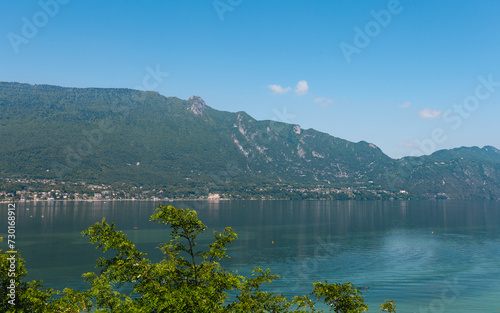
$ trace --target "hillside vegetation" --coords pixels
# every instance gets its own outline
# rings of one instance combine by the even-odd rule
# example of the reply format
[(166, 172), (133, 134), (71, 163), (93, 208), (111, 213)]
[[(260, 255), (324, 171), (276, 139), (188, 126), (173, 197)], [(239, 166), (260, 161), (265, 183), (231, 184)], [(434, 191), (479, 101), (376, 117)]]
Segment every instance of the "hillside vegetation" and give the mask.
[(52, 179), (62, 181), (108, 184), (118, 188), (123, 185), (134, 185), (149, 189), (166, 190), (169, 194), (194, 197), (211, 193), (250, 195), (261, 190), (285, 199), (289, 190), (316, 190), (323, 198), (335, 197), (334, 188), (349, 196), (361, 195), (367, 198), (380, 198), (387, 194), (426, 198), (434, 197), (492, 199), (500, 199), (500, 151), (493, 147), (456, 149), (439, 151), (429, 156), (392, 159), (374, 145), (363, 141), (356, 143), (337, 138), (313, 129), (301, 129), (300, 126), (272, 121), (257, 121), (244, 112), (222, 112), (209, 107), (198, 95), (186, 100), (162, 96), (155, 92), (144, 92), (127, 89), (67, 88), (45, 85), (34, 85), (15, 83), (0, 83), (0, 133), (2, 137), (2, 148), (0, 152), (0, 178)]

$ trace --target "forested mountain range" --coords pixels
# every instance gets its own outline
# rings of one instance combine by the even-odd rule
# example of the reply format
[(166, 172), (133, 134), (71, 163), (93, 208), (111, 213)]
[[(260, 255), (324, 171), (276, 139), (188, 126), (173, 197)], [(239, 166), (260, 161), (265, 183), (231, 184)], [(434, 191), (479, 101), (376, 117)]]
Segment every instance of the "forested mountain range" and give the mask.
[(428, 156), (392, 159), (374, 145), (363, 141), (356, 143), (345, 140), (311, 129), (301, 129), (300, 126), (272, 121), (258, 121), (244, 112), (226, 112), (213, 109), (197, 96), (184, 100), (173, 97), (165, 97), (155, 92), (146, 92), (126, 89), (75, 88), (2, 82), (0, 86), (0, 134), (3, 142), (0, 151), (0, 178), (54, 179), (58, 181), (101, 183), (117, 186), (125, 184), (165, 190), (194, 197), (211, 193), (236, 193), (251, 190), (285, 190), (297, 189), (321, 191), (322, 197), (328, 198), (340, 191), (350, 196), (362, 195), (367, 198), (377, 198), (387, 194), (421, 198), (500, 199), (500, 150), (490, 146), (481, 148), (473, 147), (438, 151)]

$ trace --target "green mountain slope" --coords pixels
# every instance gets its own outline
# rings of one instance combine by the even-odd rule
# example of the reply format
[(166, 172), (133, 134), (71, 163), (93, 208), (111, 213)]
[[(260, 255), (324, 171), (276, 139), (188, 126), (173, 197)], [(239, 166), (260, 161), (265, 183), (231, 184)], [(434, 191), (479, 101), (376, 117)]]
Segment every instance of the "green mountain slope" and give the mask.
[(144, 92), (127, 89), (66, 88), (54, 86), (11, 83), (0, 83), (0, 133), (2, 137), (2, 148), (0, 152), (0, 177), (21, 177), (114, 184), (133, 184), (153, 188), (174, 188), (188, 194), (205, 194), (227, 190), (234, 191), (263, 186), (274, 186), (342, 188), (374, 189), (398, 192), (406, 189), (412, 196), (433, 197), (439, 194), (454, 198), (500, 198), (500, 153), (494, 147), (476, 148), (463, 148), (436, 152), (431, 156), (394, 160), (385, 155), (377, 146), (364, 142), (354, 143), (310, 129), (302, 129), (297, 125), (268, 121), (257, 121), (243, 112), (234, 113), (218, 111), (206, 105), (200, 97), (194, 96), (187, 100), (164, 97), (155, 92)]
[(463, 147), (450, 150), (441, 150), (436, 152), (431, 155), (412, 159), (406, 158), (398, 162), (411, 172), (401, 183), (407, 185), (416, 194), (426, 197), (431, 197), (437, 193), (441, 193), (449, 197), (462, 199), (463, 198), (498, 199), (500, 194), (500, 150), (490, 146), (487, 146), (482, 148), (474, 147), (469, 148)]

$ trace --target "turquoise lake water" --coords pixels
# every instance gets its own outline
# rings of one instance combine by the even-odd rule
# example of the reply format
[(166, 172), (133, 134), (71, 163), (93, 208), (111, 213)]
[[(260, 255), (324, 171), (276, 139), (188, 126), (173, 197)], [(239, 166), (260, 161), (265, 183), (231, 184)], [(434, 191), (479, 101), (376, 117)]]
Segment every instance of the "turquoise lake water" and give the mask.
[[(451, 312), (455, 313), (484, 312), (500, 312), (500, 201), (439, 201), (269, 201), (167, 202), (177, 207), (197, 209), (199, 218), (211, 229), (221, 230), (227, 226), (232, 226), (240, 238), (228, 248), (228, 252), (232, 258), (222, 264), (227, 268), (236, 269), (242, 274), (249, 274), (253, 267), (269, 268), (283, 277), (265, 289), (282, 292), (291, 297), (311, 293), (313, 281), (351, 282), (362, 289), (371, 312), (379, 312), (378, 303), (394, 298), (398, 312)], [(102, 255), (81, 235), (81, 231), (103, 218), (116, 223), (117, 229), (122, 230), (137, 244), (138, 248), (149, 253), (149, 259), (158, 260), (162, 256), (157, 247), (159, 243), (168, 240), (168, 230), (163, 226), (148, 221), (158, 202), (117, 201), (113, 202), (33, 202), (17, 204), (17, 247), (26, 261), (30, 279), (43, 279), (45, 286), (60, 289), (66, 287), (84, 289), (88, 287), (81, 277), (82, 273), (94, 270), (95, 259)], [(7, 230), (7, 204), (0, 204), (0, 236), (5, 237)], [(200, 243), (209, 243), (211, 234), (210, 230)]]

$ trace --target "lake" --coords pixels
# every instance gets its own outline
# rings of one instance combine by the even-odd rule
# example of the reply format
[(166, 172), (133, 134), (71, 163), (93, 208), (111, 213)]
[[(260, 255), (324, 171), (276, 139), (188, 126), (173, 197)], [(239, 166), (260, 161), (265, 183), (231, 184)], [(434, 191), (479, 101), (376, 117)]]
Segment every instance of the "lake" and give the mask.
[[(311, 293), (313, 281), (351, 282), (360, 287), (367, 287), (363, 292), (372, 312), (379, 312), (378, 304), (386, 299), (395, 299), (398, 312), (483, 312), (500, 312), (500, 201), (458, 201), (440, 200), (434, 201), (185, 201), (165, 203), (179, 207), (196, 209), (199, 217), (210, 229), (220, 230), (231, 225), (238, 234), (238, 240), (229, 246), (228, 253), (233, 257), (222, 264), (229, 269), (237, 269), (240, 274), (249, 274), (253, 267), (269, 268), (283, 277), (265, 289), (283, 292), (290, 297)], [(158, 260), (162, 257), (157, 245), (170, 239), (164, 226), (148, 221), (159, 202), (135, 201), (106, 202), (30, 202), (17, 204), (17, 248), (25, 259), (30, 279), (43, 279), (45, 285), (54, 288), (88, 288), (81, 277), (82, 273), (94, 270), (95, 260), (102, 255), (80, 232), (103, 218), (116, 223), (116, 227), (128, 234), (141, 250), (148, 252), (150, 259)], [(7, 237), (7, 204), (0, 204), (0, 236)], [(201, 243), (209, 243), (211, 234), (201, 237)], [(2, 249), (7, 249), (4, 241)]]

